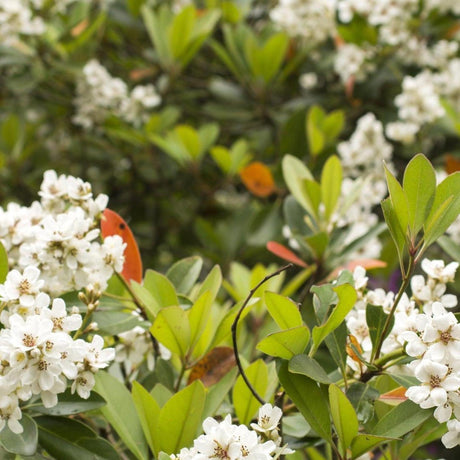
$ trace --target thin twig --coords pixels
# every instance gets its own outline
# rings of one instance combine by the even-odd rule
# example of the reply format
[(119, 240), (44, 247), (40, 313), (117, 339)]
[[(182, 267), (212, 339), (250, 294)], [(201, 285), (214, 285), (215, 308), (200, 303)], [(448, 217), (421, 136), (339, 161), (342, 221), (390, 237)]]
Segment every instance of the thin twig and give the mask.
[(265, 277), (251, 290), (246, 298), (237, 314), (233, 323), (231, 327), (233, 347), (236, 362), (240, 373), (248, 388), (257, 400), (264, 406), (265, 402), (261, 396), (257, 392), (249, 381), (245, 373), (240, 360), (238, 351), (237, 338), (237, 330), (238, 322), (240, 318), (243, 311), (256, 291), (266, 282), (270, 279), (278, 275), (292, 267), (294, 265), (291, 263), (282, 267), (271, 274)]

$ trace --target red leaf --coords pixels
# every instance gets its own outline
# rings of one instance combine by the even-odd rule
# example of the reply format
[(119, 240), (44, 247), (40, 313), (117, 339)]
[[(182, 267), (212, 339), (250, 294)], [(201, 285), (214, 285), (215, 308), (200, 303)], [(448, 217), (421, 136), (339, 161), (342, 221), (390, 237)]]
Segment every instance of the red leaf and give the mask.
[(105, 209), (101, 221), (101, 233), (103, 238), (114, 235), (119, 235), (127, 245), (124, 253), (125, 259), (124, 265), (121, 274), (128, 283), (131, 279), (137, 282), (142, 282), (142, 262), (139, 249), (132, 232), (128, 225), (122, 217), (115, 212), (109, 209)]
[(266, 244), (267, 249), (274, 254), (279, 257), (285, 260), (293, 263), (299, 266), (303, 267), (307, 267), (307, 264), (302, 260), (294, 253), (290, 250), (284, 246), (274, 241), (271, 241)]

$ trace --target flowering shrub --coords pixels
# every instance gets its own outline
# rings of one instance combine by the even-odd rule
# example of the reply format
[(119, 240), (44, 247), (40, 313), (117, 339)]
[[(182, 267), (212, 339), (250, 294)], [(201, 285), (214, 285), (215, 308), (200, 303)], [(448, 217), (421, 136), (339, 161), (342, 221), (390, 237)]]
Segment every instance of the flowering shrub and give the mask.
[(0, 458), (261, 459), (288, 456), (292, 459), (418, 458), (458, 451), (460, 443), (460, 333), (457, 319), (460, 228), (459, 136), (460, 132), (460, 7), (455, 0), (245, 0), (233, 1), (197, 0), (8, 0), (0, 2), (0, 243)]

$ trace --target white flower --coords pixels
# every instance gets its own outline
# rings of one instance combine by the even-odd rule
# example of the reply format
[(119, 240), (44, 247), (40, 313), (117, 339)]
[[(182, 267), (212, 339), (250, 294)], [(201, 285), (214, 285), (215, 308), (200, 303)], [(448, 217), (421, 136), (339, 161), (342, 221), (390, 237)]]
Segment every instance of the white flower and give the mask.
[(423, 259), (421, 265), (422, 269), (433, 279), (437, 280), (442, 283), (452, 282), (455, 278), (455, 274), (459, 264), (458, 262), (451, 262), (446, 266), (443, 260), (433, 260)]
[(8, 274), (5, 282), (0, 291), (0, 295), (3, 301), (9, 302), (7, 301), (19, 300), (20, 304), (26, 307), (30, 307), (34, 302), (36, 296), (44, 283), (44, 280), (39, 280), (40, 272), (36, 267), (30, 266), (26, 268), (22, 274), (17, 270), (13, 270)]
[(282, 416), (282, 411), (279, 407), (273, 406), (267, 403), (259, 409), (258, 418), (258, 424), (251, 423), (251, 427), (255, 430), (261, 433), (269, 433), (276, 429)]
[(447, 426), (448, 432), (441, 437), (442, 442), (446, 448), (451, 448), (455, 447), (460, 444), (460, 421), (455, 419), (447, 421)]

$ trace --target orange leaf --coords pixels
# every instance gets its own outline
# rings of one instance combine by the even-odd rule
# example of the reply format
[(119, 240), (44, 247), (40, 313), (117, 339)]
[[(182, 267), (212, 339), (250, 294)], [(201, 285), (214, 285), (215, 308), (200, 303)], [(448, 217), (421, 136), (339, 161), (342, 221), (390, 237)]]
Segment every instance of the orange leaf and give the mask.
[(460, 171), (460, 160), (450, 154), (447, 154), (445, 158), (445, 169), (447, 173), (447, 174), (451, 174), (457, 171)]
[(276, 187), (272, 175), (268, 167), (262, 163), (258, 162), (253, 162), (241, 169), (240, 174), (241, 179), (248, 190), (255, 195), (259, 197), (267, 197), (276, 191)]
[(353, 271), (357, 266), (361, 266), (367, 270), (379, 268), (383, 268), (387, 266), (386, 262), (376, 259), (356, 259), (358, 260), (351, 261), (346, 264), (335, 269), (327, 276), (326, 280), (335, 279), (341, 271), (345, 269), (351, 271)]
[(284, 246), (274, 241), (269, 241), (266, 245), (267, 249), (274, 254), (279, 257), (285, 260), (293, 263), (299, 266), (303, 267), (307, 267), (307, 264), (302, 260), (295, 254), (290, 250)]
[(83, 20), (71, 29), (70, 34), (71, 32), (72, 37), (77, 37), (88, 27), (89, 23), (88, 19), (84, 18), (86, 19)]
[(142, 263), (138, 246), (131, 230), (122, 217), (115, 212), (107, 208), (104, 210), (101, 222), (101, 233), (103, 238), (114, 235), (119, 235), (127, 245), (124, 253), (125, 259), (123, 270), (121, 273), (125, 280), (129, 282), (132, 279), (138, 282), (142, 282)]
[(224, 375), (226, 375), (236, 364), (233, 349), (234, 348), (222, 346), (224, 347), (216, 347), (208, 353), (199, 361), (193, 367), (188, 379), (188, 385), (199, 378), (206, 387), (208, 387), (220, 381)]
[(408, 399), (405, 395), (407, 389), (401, 386), (388, 392), (381, 395), (378, 399), (388, 404), (395, 405), (400, 403), (403, 402)]
[(351, 334), (347, 336), (350, 344), (346, 346), (346, 351), (349, 356), (355, 361), (359, 363), (361, 367), (361, 365), (362, 361), (358, 355), (353, 349), (351, 345), (357, 350), (359, 354), (362, 354), (362, 349), (356, 337)]

